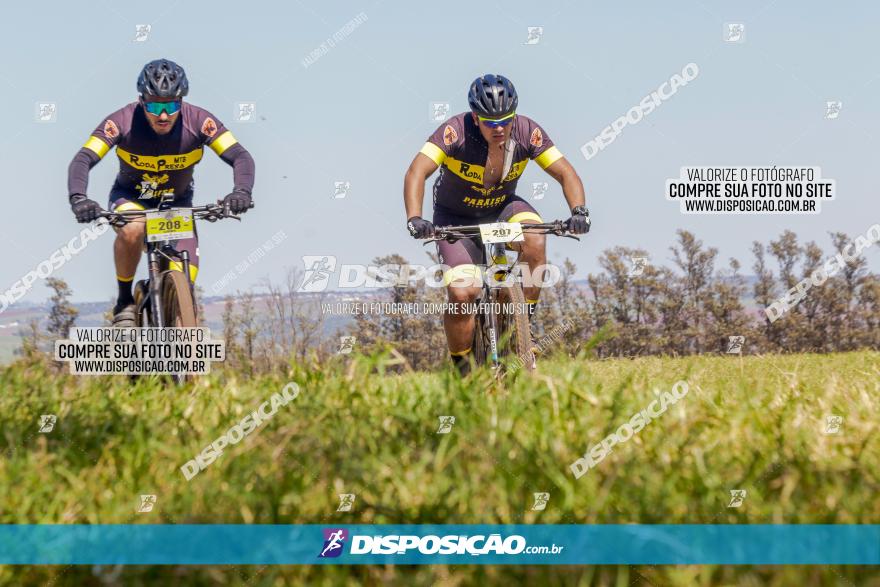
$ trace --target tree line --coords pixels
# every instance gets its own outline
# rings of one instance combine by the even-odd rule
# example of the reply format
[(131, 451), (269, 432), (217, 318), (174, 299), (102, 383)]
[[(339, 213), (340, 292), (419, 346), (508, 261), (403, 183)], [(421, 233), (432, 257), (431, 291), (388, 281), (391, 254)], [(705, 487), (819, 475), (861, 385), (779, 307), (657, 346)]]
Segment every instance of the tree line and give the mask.
[[(752, 242), (752, 278), (743, 277), (740, 262), (732, 258), (722, 265), (716, 248), (707, 246), (692, 233), (681, 229), (669, 251), (669, 265), (661, 264), (644, 249), (617, 246), (600, 253), (599, 272), (577, 281), (577, 266), (567, 258), (560, 267), (557, 283), (544, 288), (532, 326), (536, 340), (553, 333), (552, 343), (544, 352), (562, 352), (573, 356), (591, 340), (590, 347), (598, 358), (740, 352), (744, 354), (806, 352), (830, 352), (880, 348), (880, 277), (870, 272), (864, 255), (849, 255), (836, 273), (810, 289), (781, 316), (765, 310), (816, 272), (827, 259), (847, 249), (854, 241), (842, 232), (831, 233), (827, 252), (814, 242), (800, 243), (795, 233), (787, 230), (769, 243)], [(228, 368), (248, 373), (284, 370), (290, 361), (322, 363), (341, 358), (346, 338), (352, 352), (370, 354), (384, 351), (395, 357), (393, 363), (407, 369), (430, 370), (444, 366), (449, 359), (440, 315), (423, 313), (359, 314), (352, 319), (322, 313), (323, 297), (299, 292), (303, 272), (292, 269), (281, 284), (264, 281), (262, 296), (251, 292), (226, 296), (223, 317), (223, 336), (226, 341)], [(32, 322), (23, 333), (21, 354), (32, 355), (50, 339), (66, 337), (78, 314), (69, 301), (70, 289), (61, 279), (46, 280), (53, 293), (44, 330)], [(447, 299), (443, 288), (427, 287), (424, 281), (408, 281), (383, 289), (368, 297), (398, 304), (442, 303)], [(395, 254), (375, 259), (374, 265), (407, 265), (405, 258)]]
[[(816, 242), (799, 243), (796, 234), (788, 229), (770, 243), (752, 242), (752, 279), (745, 278), (739, 261), (732, 258), (722, 265), (717, 248), (707, 246), (690, 231), (678, 230), (675, 243), (669, 248), (670, 265), (659, 264), (645, 249), (618, 246), (604, 251), (599, 258), (600, 272), (587, 275), (586, 284), (576, 281), (577, 266), (566, 258), (556, 284), (544, 288), (532, 326), (535, 339), (562, 332), (556, 351), (574, 354), (598, 334), (591, 346), (598, 357), (631, 357), (647, 355), (679, 355), (738, 352), (743, 354), (805, 352), (831, 352), (880, 347), (880, 277), (870, 272), (865, 255), (850, 256), (835, 275), (810, 288), (798, 303), (773, 321), (765, 310), (821, 267), (825, 260), (843, 251), (854, 242), (843, 232), (830, 233), (831, 249), (825, 252)], [(391, 345), (401, 352), (415, 368), (434, 368), (446, 360), (446, 345), (439, 316), (394, 315), (390, 316), (358, 316), (354, 333), (367, 350)], [(444, 292), (418, 283), (392, 289), (387, 295), (392, 302), (444, 301)], [(376, 265), (406, 262), (396, 255), (375, 260)]]

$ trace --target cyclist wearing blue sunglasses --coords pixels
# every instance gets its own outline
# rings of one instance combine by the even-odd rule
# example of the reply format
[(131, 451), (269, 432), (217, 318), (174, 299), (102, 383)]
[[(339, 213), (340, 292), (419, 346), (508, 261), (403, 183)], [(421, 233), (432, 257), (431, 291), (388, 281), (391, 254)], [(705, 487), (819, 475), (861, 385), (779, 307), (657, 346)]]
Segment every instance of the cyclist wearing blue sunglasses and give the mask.
[[(189, 90), (187, 77), (182, 67), (167, 59), (157, 59), (145, 65), (137, 80), (139, 99), (106, 117), (97, 127), (70, 164), (68, 175), (68, 195), (73, 212), (79, 222), (92, 222), (101, 211), (101, 205), (86, 196), (89, 171), (115, 146), (119, 163), (119, 171), (110, 193), (108, 208), (113, 211), (154, 209), (161, 205), (186, 207), (192, 205), (194, 167), (200, 161), (206, 145), (233, 168), (234, 189), (222, 200), (234, 214), (246, 212), (252, 204), (251, 194), (254, 182), (254, 163), (251, 156), (215, 116), (208, 111), (183, 101)], [(114, 311), (114, 326), (133, 326), (135, 321), (132, 286), (144, 238), (144, 224), (142, 219), (119, 228), (114, 246), (114, 255), (119, 293)], [(176, 249), (189, 251), (191, 279), (195, 279), (198, 266), (197, 236), (178, 241)]]
[[(542, 219), (532, 205), (515, 193), (517, 183), (529, 160), (533, 160), (560, 184), (570, 210), (569, 231), (575, 234), (586, 233), (590, 227), (583, 185), (575, 170), (537, 122), (516, 112), (518, 97), (513, 84), (505, 76), (488, 74), (478, 78), (471, 84), (468, 99), (471, 111), (452, 116), (434, 132), (411, 163), (405, 177), (404, 194), (408, 229), (414, 238), (423, 239), (432, 236), (435, 226), (456, 226), (500, 222), (541, 223)], [(444, 275), (449, 301), (461, 304), (472, 303), (480, 293), (480, 287), (473, 284), (473, 276), (482, 262), (482, 246), (474, 239), (461, 239), (454, 242), (441, 241), (437, 243), (441, 263), (449, 268)], [(446, 313), (444, 317), (444, 326), (452, 359), (461, 372), (466, 372), (473, 338), (474, 315)], [(542, 234), (526, 233), (524, 242), (513, 245), (521, 248), (521, 260), (527, 262), (532, 271), (546, 263), (545, 238)], [(422, 219), (425, 182), (439, 167), (440, 173), (433, 187), (433, 222)], [(541, 289), (535, 285), (523, 288), (532, 315)]]

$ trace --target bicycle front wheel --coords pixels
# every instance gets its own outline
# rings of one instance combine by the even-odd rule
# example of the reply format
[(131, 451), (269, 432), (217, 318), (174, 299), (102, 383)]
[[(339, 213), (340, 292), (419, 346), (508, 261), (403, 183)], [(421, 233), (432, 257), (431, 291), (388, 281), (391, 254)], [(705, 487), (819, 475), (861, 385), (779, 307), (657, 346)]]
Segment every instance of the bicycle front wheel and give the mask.
[(491, 350), (490, 333), (487, 318), (485, 315), (479, 313), (475, 315), (474, 324), (474, 336), (472, 345), (473, 351), (473, 358), (476, 366), (485, 366), (489, 360)]
[[(163, 273), (162, 302), (164, 323), (166, 327), (193, 327), (197, 326), (196, 322), (195, 307), (190, 285), (187, 278), (183, 273), (178, 271), (168, 270)], [(193, 378), (185, 373), (172, 374), (175, 383), (181, 384)]]
[(502, 354), (514, 359), (517, 363), (521, 362), (524, 369), (531, 372), (537, 366), (532, 346), (530, 326), (527, 308), (523, 291), (519, 283), (514, 283), (504, 290), (513, 310), (509, 312), (502, 311), (499, 317), (504, 344)]
[(187, 278), (179, 271), (168, 270), (163, 273), (162, 301), (163, 322), (167, 327), (197, 327), (196, 321), (194, 301)]

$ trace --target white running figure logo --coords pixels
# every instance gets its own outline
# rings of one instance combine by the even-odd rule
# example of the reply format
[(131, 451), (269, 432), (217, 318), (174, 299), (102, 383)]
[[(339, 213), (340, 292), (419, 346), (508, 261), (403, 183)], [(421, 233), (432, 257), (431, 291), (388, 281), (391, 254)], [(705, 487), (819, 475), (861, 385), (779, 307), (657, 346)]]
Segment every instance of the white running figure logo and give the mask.
[(342, 548), (341, 544), (340, 544), (342, 540), (343, 530), (340, 529), (335, 532), (332, 532), (329, 536), (328, 543), (325, 549), (321, 552), (321, 557), (325, 557), (328, 552), (333, 551), (337, 549)]

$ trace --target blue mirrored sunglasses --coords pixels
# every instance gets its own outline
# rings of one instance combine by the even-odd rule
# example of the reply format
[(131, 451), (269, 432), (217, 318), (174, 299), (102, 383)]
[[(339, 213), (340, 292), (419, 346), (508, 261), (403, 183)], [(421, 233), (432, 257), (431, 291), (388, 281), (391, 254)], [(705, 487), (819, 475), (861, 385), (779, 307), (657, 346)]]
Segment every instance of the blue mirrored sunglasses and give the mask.
[(503, 118), (499, 119), (491, 119), (485, 118), (478, 116), (478, 120), (482, 123), (491, 128), (504, 127), (511, 123), (515, 117), (515, 113), (511, 113), (511, 114)]
[(170, 116), (176, 114), (181, 108), (181, 101), (164, 102), (148, 101), (144, 101), (143, 103), (146, 111), (153, 115), (158, 116), (165, 112)]

